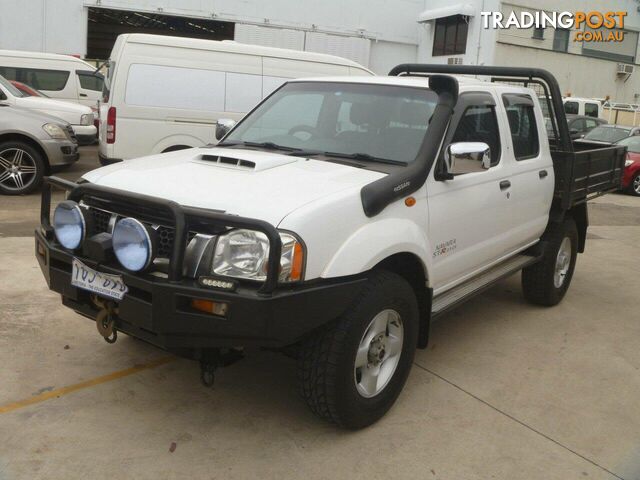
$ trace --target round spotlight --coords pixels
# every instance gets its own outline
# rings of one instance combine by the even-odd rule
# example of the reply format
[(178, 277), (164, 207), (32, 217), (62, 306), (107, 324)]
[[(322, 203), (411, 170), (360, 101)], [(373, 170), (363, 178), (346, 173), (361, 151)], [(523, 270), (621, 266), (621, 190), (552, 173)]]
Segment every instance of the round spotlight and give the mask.
[(151, 264), (155, 255), (155, 241), (154, 243), (155, 232), (152, 231), (136, 219), (128, 217), (118, 221), (115, 226), (113, 232), (112, 241), (114, 252), (120, 264), (128, 270), (136, 272), (143, 270)]
[(77, 249), (83, 242), (86, 232), (87, 227), (84, 215), (79, 205), (75, 202), (67, 200), (59, 203), (54, 212), (53, 221), (54, 232), (59, 243), (65, 248), (71, 250)]

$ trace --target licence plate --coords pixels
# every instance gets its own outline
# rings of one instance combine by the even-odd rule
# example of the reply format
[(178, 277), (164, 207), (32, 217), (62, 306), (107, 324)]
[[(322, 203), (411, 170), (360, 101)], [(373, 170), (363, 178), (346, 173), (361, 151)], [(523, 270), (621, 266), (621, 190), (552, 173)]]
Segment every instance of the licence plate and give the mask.
[(76, 287), (93, 292), (99, 295), (117, 300), (121, 300), (128, 291), (128, 287), (125, 284), (120, 275), (113, 275), (99, 272), (87, 266), (78, 259), (73, 258), (72, 265), (72, 273), (71, 284)]

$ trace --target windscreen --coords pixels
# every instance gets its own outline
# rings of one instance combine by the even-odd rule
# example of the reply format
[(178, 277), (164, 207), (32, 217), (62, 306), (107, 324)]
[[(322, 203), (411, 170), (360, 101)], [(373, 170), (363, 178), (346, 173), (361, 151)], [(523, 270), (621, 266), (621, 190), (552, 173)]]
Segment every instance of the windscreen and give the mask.
[(629, 136), (630, 131), (627, 129), (612, 127), (596, 127), (585, 135), (584, 139), (589, 140), (607, 142), (613, 143), (618, 141), (624, 138)]
[(640, 153), (640, 136), (633, 136), (631, 137), (627, 137), (617, 142), (617, 145), (626, 146), (628, 147), (628, 151), (634, 153)]
[(17, 88), (10, 82), (4, 78), (5, 77), (0, 76), (0, 83), (2, 86), (4, 88), (15, 97), (22, 97), (27, 96)]
[(259, 143), (269, 142), (288, 149), (312, 150), (345, 155), (359, 154), (406, 163), (414, 161), (426, 132), (437, 101), (437, 93), (424, 88), (369, 84), (330, 82), (293, 82), (287, 84), (267, 99), (242, 121), (225, 139), (223, 144), (250, 142)]

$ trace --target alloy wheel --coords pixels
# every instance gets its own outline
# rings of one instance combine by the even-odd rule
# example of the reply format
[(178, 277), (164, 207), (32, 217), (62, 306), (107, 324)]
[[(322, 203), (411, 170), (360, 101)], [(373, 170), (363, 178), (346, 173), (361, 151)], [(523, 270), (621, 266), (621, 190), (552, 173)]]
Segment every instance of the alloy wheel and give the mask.
[(0, 152), (0, 183), (5, 189), (18, 192), (26, 189), (35, 181), (37, 172), (37, 165), (35, 159), (26, 151), (20, 148), (9, 148)]
[(404, 330), (401, 318), (397, 311), (390, 309), (386, 309), (377, 314), (372, 320), (365, 331), (359, 345), (355, 360), (354, 371), (354, 379), (358, 393), (365, 398), (370, 398), (379, 394), (387, 385), (393, 376), (398, 365), (402, 353)]

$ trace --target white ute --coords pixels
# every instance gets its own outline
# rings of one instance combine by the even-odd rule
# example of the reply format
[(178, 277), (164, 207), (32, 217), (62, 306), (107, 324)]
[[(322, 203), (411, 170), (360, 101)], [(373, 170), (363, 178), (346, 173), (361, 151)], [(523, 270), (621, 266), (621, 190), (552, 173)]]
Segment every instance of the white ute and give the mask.
[[(375, 422), (392, 406), (408, 377), (416, 347), (426, 348), (430, 320), (503, 278), (521, 270), (524, 296), (533, 303), (550, 306), (562, 301), (571, 281), (578, 252), (584, 251), (588, 223), (586, 199), (619, 188), (626, 148), (571, 144), (557, 82), (547, 71), (532, 69), (422, 65), (400, 65), (387, 77), (337, 77), (288, 81), (233, 127), (218, 125), (219, 145), (172, 152), (108, 166), (86, 174), (79, 184), (49, 177), (43, 196), (43, 226), (36, 232), (37, 256), (50, 288), (62, 294), (63, 304), (96, 322), (100, 334), (113, 343), (119, 331), (201, 362), (203, 383), (212, 384), (214, 368), (237, 361), (246, 345), (277, 349), (298, 358), (300, 392), (314, 413), (345, 428), (361, 428)], [(550, 147), (538, 98), (530, 88), (486, 82), (453, 74), (472, 74), (539, 82), (548, 89), (555, 137)], [(49, 204), (52, 186), (68, 189), (68, 198), (57, 207), (50, 224)]]

